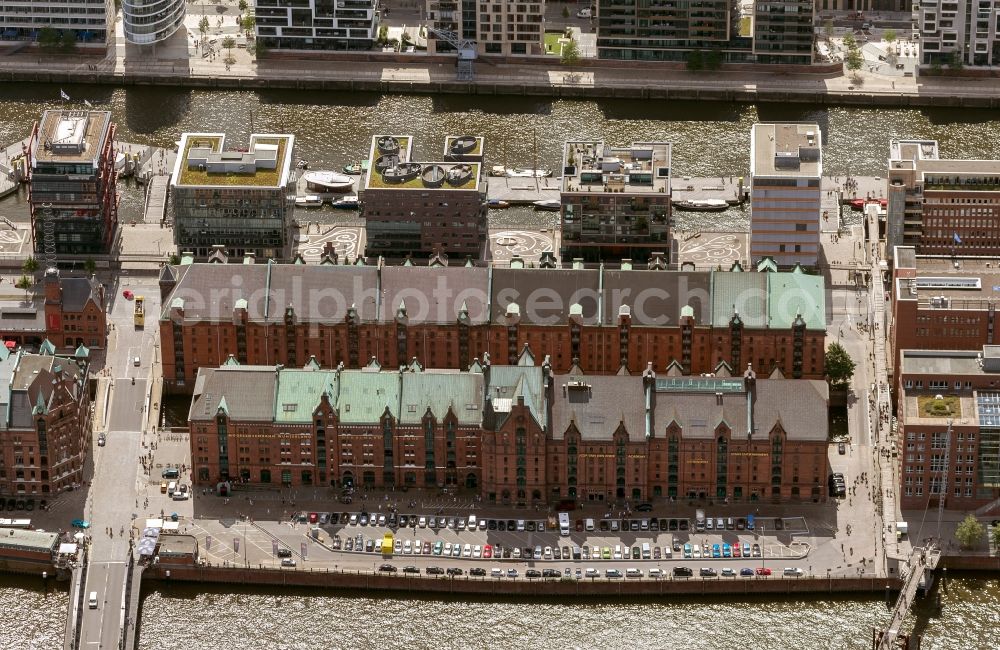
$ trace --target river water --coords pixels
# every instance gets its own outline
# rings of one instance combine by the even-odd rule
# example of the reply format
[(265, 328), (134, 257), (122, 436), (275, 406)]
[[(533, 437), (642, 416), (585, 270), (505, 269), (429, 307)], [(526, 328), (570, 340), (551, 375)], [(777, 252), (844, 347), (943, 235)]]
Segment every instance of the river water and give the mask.
[[(1000, 159), (1000, 112), (960, 109), (900, 110), (682, 102), (549, 100), (544, 98), (475, 98), (305, 92), (220, 92), (166, 88), (121, 89), (64, 85), (77, 109), (84, 99), (113, 112), (121, 141), (170, 147), (183, 131), (226, 131), (233, 146), (246, 143), (250, 132), (289, 132), (296, 135), (296, 156), (309, 160), (313, 169), (334, 169), (365, 156), (372, 133), (413, 134), (418, 157), (437, 157), (446, 135), (484, 134), (489, 164), (558, 167), (564, 139), (601, 138), (614, 145), (654, 139), (673, 142), (673, 176), (747, 175), (750, 129), (756, 121), (807, 121), (819, 123), (824, 135), (824, 169), (828, 175), (884, 175), (890, 138), (938, 139), (944, 157)], [(305, 591), (217, 590), (174, 585), (145, 595), (139, 648), (148, 650), (172, 647), (206, 650), (251, 647), (284, 649), (413, 647), (650, 648), (793, 648), (799, 650), (869, 647), (870, 628), (888, 618), (882, 598), (732, 599), (597, 602), (420, 600), (407, 597), (357, 597)], [(922, 604), (908, 623), (926, 636), (923, 648), (965, 650), (995, 648), (1000, 622), (1000, 583), (966, 576), (950, 581), (942, 613)], [(39, 583), (0, 576), (0, 648), (56, 648), (60, 645), (68, 598), (64, 589), (44, 593)], [(7, 84), (0, 88), (0, 145), (24, 139), (42, 109), (63, 107), (57, 86)], [(683, 216), (679, 227), (746, 228), (748, 215), (735, 209), (722, 215)], [(491, 213), (494, 226), (550, 226), (552, 217), (523, 210)], [(0, 200), (0, 215), (23, 221), (26, 217), (23, 194)], [(139, 189), (125, 187), (122, 211), (134, 216), (142, 198)]]
[[(335, 169), (366, 156), (373, 133), (414, 134), (417, 157), (439, 158), (445, 135), (477, 134), (485, 136), (488, 163), (558, 169), (564, 140), (589, 137), (617, 145), (646, 140), (672, 141), (673, 176), (746, 176), (749, 171), (750, 128), (757, 121), (808, 121), (818, 123), (824, 135), (824, 168), (828, 175), (885, 175), (890, 138), (937, 138), (944, 156), (981, 159), (1000, 158), (1000, 111), (959, 109), (896, 110), (822, 107), (805, 105), (756, 105), (698, 102), (659, 102), (635, 100), (577, 101), (506, 97), (469, 97), (280, 91), (211, 91), (148, 87), (133, 89), (69, 85), (61, 87), (73, 98), (69, 104), (59, 100), (59, 86), (7, 84), (0, 89), (0, 145), (24, 139), (42, 109), (69, 106), (81, 109), (83, 100), (114, 114), (120, 141), (171, 147), (183, 131), (225, 131), (233, 146), (247, 143), (249, 132), (287, 132), (296, 135), (296, 156), (308, 160), (312, 169)], [(746, 229), (749, 215), (737, 208), (724, 214), (678, 214), (679, 228)], [(493, 212), (491, 220), (495, 226), (551, 227), (553, 217), (519, 209)], [(27, 217), (22, 196), (0, 201), (0, 215), (23, 221)], [(137, 216), (142, 197), (137, 189), (125, 189), (122, 214), (126, 221)], [(343, 216), (331, 210), (329, 220)]]

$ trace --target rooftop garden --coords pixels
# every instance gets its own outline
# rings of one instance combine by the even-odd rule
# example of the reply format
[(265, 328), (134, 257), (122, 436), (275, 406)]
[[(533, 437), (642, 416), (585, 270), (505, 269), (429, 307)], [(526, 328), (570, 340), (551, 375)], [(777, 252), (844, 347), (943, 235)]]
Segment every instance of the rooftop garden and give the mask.
[[(476, 137), (476, 144), (472, 150), (461, 155), (477, 155), (481, 154), (481, 146), (482, 140)], [(461, 138), (462, 136), (456, 137), (450, 137), (446, 138), (446, 147), (449, 151), (453, 143)]]
[[(464, 190), (475, 189), (478, 184), (480, 170), (477, 163), (463, 163), (473, 167), (473, 173), (469, 180), (462, 185), (456, 186), (450, 184), (446, 182), (437, 188), (429, 188), (423, 184), (422, 175), (403, 183), (389, 183), (384, 181), (382, 176), (377, 170), (373, 169), (369, 172), (367, 187), (373, 189), (425, 189)], [(433, 163), (419, 163), (423, 166)]]
[(196, 147), (211, 146), (214, 151), (219, 152), (220, 138), (198, 136), (194, 138), (188, 138), (182, 157), (182, 163), (178, 183), (182, 185), (229, 186), (249, 186), (276, 187), (280, 181), (282, 172), (285, 166), (287, 139), (283, 138), (257, 138), (254, 143), (277, 145), (277, 164), (276, 169), (260, 169), (247, 173), (217, 173), (200, 170), (187, 164), (189, 149)]
[(921, 417), (943, 418), (954, 417), (961, 417), (961, 408), (960, 397), (953, 395), (942, 396), (939, 400), (937, 395), (922, 395), (917, 397), (918, 405), (918, 411)]

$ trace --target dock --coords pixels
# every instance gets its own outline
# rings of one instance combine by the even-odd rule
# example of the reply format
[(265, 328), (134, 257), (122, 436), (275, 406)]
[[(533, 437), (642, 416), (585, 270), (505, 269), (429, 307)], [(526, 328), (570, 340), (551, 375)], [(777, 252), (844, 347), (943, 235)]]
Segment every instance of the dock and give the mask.
[(739, 205), (749, 199), (749, 175), (743, 176), (735, 176), (711, 177), (693, 177), (689, 176), (675, 177), (671, 178), (672, 203), (683, 201), (701, 201), (709, 199), (723, 200), (732, 206)]
[(487, 178), (487, 198), (492, 201), (504, 201), (511, 205), (530, 205), (537, 201), (548, 200), (560, 200), (562, 182), (561, 178), (548, 177), (544, 178), (527, 178), (521, 177), (513, 178), (492, 176)]

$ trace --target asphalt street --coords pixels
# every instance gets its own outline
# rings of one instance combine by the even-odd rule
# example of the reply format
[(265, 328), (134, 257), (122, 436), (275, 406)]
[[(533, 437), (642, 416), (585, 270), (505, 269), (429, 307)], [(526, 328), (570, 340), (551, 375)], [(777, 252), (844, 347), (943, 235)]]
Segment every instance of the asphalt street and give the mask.
[[(89, 566), (84, 592), (87, 599), (92, 591), (97, 593), (98, 607), (82, 609), (81, 648), (117, 648), (121, 637), (125, 608), (124, 597), (133, 519), (138, 513), (136, 497), (139, 483), (139, 462), (148, 396), (148, 377), (158, 336), (156, 316), (159, 312), (159, 293), (154, 279), (134, 280), (122, 276), (114, 288), (109, 319), (110, 329), (105, 370), (113, 378), (106, 432), (107, 444), (101, 448), (94, 441), (95, 471), (89, 488), (87, 517), (91, 523), (91, 544)], [(148, 317), (146, 328), (136, 329), (133, 324), (133, 302), (123, 299), (121, 291), (129, 287), (135, 294), (145, 296)], [(140, 359), (140, 366), (133, 365), (136, 356)]]

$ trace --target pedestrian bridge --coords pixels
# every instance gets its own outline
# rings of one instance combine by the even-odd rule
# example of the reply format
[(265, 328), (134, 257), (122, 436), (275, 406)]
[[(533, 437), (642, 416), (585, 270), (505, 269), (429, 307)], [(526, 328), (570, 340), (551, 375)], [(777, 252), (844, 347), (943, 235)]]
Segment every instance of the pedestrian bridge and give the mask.
[(888, 650), (896, 648), (901, 626), (920, 588), (929, 589), (933, 580), (933, 573), (940, 559), (940, 550), (933, 546), (926, 548), (914, 548), (901, 572), (906, 571), (905, 581), (897, 599), (888, 623), (884, 629), (877, 632), (873, 641), (873, 647), (877, 650)]

